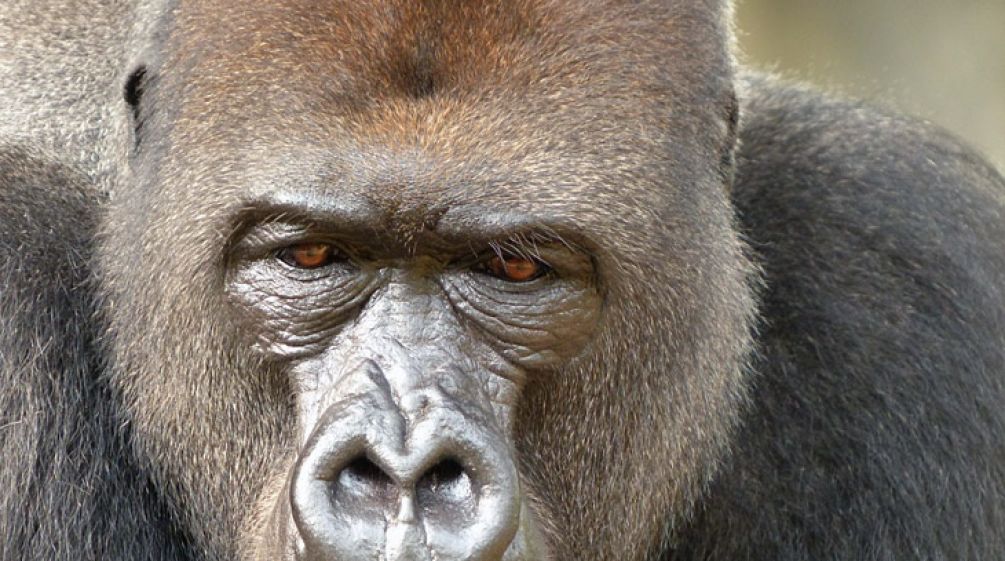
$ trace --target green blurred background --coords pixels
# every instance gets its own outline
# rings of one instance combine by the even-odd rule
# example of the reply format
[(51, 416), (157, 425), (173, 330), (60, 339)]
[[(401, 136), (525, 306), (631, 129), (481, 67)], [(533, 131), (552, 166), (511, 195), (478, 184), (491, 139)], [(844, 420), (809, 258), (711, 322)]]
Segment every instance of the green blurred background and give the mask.
[(808, 81), (852, 96), (872, 100), (936, 122), (972, 143), (1001, 169), (1005, 169), (1005, 0), (737, 0), (738, 25), (744, 60), (752, 66), (777, 71), (789, 77)]

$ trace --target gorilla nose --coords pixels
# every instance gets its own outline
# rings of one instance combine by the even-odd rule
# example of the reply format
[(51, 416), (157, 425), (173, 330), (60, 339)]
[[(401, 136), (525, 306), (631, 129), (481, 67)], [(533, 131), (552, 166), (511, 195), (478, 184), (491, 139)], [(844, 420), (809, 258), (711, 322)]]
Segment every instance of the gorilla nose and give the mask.
[[(406, 494), (413, 490), (415, 506), (428, 516), (437, 516), (441, 518), (458, 517), (475, 511), (477, 494), (471, 477), (460, 461), (449, 457), (437, 463), (420, 476), (413, 489), (405, 489)], [(353, 506), (389, 512), (402, 497), (401, 478), (388, 475), (385, 470), (366, 457), (359, 457), (348, 464), (332, 483), (332, 492), (338, 500), (355, 502)]]
[(358, 396), (329, 408), (311, 435), (295, 469), (291, 486), (292, 513), (301, 542), (300, 557), (307, 560), (344, 561), (383, 559), (390, 561), (500, 561), (516, 534), (519, 525), (520, 493), (513, 457), (505, 439), (489, 424), (443, 402), (409, 425), (395, 407), (380, 395), (362, 400)]

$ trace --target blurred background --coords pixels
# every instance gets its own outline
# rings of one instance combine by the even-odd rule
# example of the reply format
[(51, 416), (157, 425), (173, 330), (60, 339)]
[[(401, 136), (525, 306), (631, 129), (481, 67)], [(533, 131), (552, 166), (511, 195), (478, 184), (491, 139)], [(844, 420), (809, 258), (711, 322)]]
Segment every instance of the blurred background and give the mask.
[(738, 0), (737, 10), (740, 44), (746, 63), (759, 68), (777, 71), (788, 77), (808, 81), (851, 96), (871, 100), (931, 120), (956, 133), (989, 157), (1001, 170), (1005, 170), (1005, 0)]

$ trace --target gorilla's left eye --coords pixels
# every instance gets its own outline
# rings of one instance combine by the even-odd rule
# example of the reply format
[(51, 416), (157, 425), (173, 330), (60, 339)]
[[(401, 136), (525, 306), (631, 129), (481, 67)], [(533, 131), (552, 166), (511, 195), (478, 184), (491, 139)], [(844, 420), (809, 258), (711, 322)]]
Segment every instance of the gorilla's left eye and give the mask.
[(298, 244), (286, 247), (279, 251), (277, 257), (289, 266), (301, 269), (317, 269), (329, 265), (337, 260), (339, 253), (331, 244), (311, 242)]
[(533, 258), (509, 255), (497, 255), (482, 264), (483, 271), (499, 279), (517, 283), (529, 282), (545, 275), (552, 270), (549, 266)]

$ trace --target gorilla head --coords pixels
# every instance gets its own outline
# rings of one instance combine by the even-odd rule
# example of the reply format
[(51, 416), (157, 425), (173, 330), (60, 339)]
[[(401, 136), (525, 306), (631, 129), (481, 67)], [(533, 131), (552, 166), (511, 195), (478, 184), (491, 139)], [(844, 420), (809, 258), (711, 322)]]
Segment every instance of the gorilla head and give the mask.
[(160, 20), (162, 30), (127, 91), (137, 136), (126, 187), (117, 192), (104, 218), (98, 259), (108, 324), (109, 377), (123, 403), (136, 455), (192, 544), (217, 559), (642, 560), (689, 510), (717, 467), (746, 393), (745, 372), (754, 306), (750, 263), (737, 233), (729, 194), (737, 120), (728, 16), (722, 2), (518, 1), (455, 2), (283, 0), (275, 3), (181, 2)]

